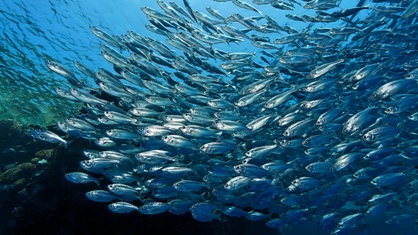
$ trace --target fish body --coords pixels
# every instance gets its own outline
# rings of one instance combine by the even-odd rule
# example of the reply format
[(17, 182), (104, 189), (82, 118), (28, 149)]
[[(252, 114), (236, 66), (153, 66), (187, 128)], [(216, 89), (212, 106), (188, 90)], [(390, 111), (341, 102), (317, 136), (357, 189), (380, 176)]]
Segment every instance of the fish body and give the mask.
[(61, 143), (65, 145), (66, 145), (69, 143), (56, 134), (50, 131), (46, 130), (39, 129), (35, 129), (31, 131), (30, 132), (29, 134), (33, 137), (40, 140), (52, 143)]
[(334, 68), (339, 64), (343, 63), (344, 61), (344, 59), (341, 59), (328, 63), (323, 64), (317, 67), (313, 70), (312, 70), (308, 76), (310, 78), (317, 78), (323, 75), (328, 72)]
[(191, 206), (190, 210), (192, 214), (193, 218), (201, 222), (209, 222), (220, 218), (221, 210), (221, 206), (216, 204), (204, 202), (199, 202), (201, 203), (197, 203), (192, 206)]
[(72, 85), (80, 88), (85, 86), (85, 84), (78, 80), (74, 74), (74, 73), (69, 70), (62, 65), (55, 61), (51, 60), (47, 60), (46, 63), (47, 67), (51, 70), (58, 74), (67, 79), (68, 82)]
[(160, 202), (149, 202), (139, 207), (138, 210), (141, 214), (149, 215), (153, 215), (158, 214), (165, 212), (170, 209), (170, 206), (168, 204)]
[(175, 183), (174, 184), (175, 189), (181, 192), (192, 192), (199, 191), (207, 187), (205, 183), (191, 180), (182, 180)]
[(371, 96), (372, 99), (386, 99), (393, 95), (403, 91), (407, 91), (407, 89), (416, 88), (418, 84), (416, 80), (410, 79), (399, 79), (401, 80), (396, 80), (386, 83), (377, 89)]
[(184, 137), (179, 135), (166, 135), (162, 137), (162, 139), (166, 144), (174, 147), (187, 148), (193, 148), (194, 144)]
[(108, 205), (109, 210), (115, 213), (124, 214), (139, 210), (138, 209), (138, 207), (132, 204), (125, 202), (115, 202)]
[(109, 202), (117, 199), (117, 197), (113, 194), (108, 191), (104, 190), (92, 190), (94, 191), (89, 191), (85, 194), (88, 199), (97, 202)]
[(235, 146), (233, 144), (218, 142), (211, 142), (203, 145), (200, 148), (201, 151), (207, 154), (224, 154), (231, 151), (231, 150), (235, 149)]
[(83, 172), (72, 172), (70, 173), (66, 173), (65, 176), (66, 179), (71, 182), (80, 184), (93, 183), (99, 184), (99, 181), (95, 178)]
[(370, 181), (370, 183), (378, 187), (398, 187), (407, 182), (408, 178), (408, 177), (406, 174), (402, 173), (389, 173), (387, 174), (375, 177), (374, 179)]
[(238, 176), (236, 177), (235, 177), (230, 180), (224, 185), (225, 189), (230, 190), (237, 190), (248, 185), (251, 180), (251, 178), (243, 176)]

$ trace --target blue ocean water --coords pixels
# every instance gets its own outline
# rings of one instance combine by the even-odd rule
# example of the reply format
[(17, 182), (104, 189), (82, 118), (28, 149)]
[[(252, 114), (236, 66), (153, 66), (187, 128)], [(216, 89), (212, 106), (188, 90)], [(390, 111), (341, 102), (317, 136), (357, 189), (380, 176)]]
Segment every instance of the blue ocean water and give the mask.
[(115, 34), (121, 34), (129, 30), (144, 31), (145, 18), (139, 14), (139, 8), (142, 4), (137, 1), (102, 2), (98, 1), (3, 1), (0, 7), (0, 21), (2, 32), (0, 40), (1, 65), (1, 86), (2, 95), (0, 103), (1, 119), (13, 119), (25, 124), (52, 125), (70, 113), (75, 111), (80, 106), (57, 98), (54, 88), (65, 85), (65, 79), (51, 74), (45, 64), (46, 59), (53, 58), (68, 67), (74, 67), (73, 61), (76, 60), (95, 70), (100, 67), (109, 68), (109, 64), (100, 55), (100, 42), (89, 30), (90, 25), (101, 27)]
[[(271, 41), (294, 32), (321, 32), (316, 37), (324, 36), (323, 32), (329, 32), (339, 40), (336, 48), (327, 50), (334, 45), (332, 40), (316, 44), (303, 41), (293, 41), (282, 47), (270, 57), (261, 57), (266, 50), (253, 45), (250, 39), (237, 44), (232, 42), (209, 46), (221, 51), (257, 53), (252, 69), (259, 71), (275, 68), (279, 59), (287, 58), (284, 53), (289, 49), (313, 46), (324, 50), (324, 54), (312, 56), (320, 62), (302, 69), (293, 64), (282, 70), (285, 83), (269, 87), (263, 102), (273, 98), (283, 84), (290, 85), (281, 91), (292, 91), (292, 98), (281, 109), (241, 109), (243, 124), (259, 117), (275, 115), (275, 126), (268, 122), (264, 132), (256, 132), (248, 138), (236, 138), (227, 130), (219, 134), (217, 141), (239, 141), (238, 150), (229, 155), (229, 150), (218, 150), (220, 154), (207, 153), (211, 159), (183, 162), (178, 166), (189, 167), (199, 173), (186, 179), (202, 179), (205, 171), (213, 172), (215, 167), (224, 164), (233, 172), (220, 182), (207, 182), (209, 194), (201, 193), (208, 203), (214, 203), (215, 210), (206, 212), (216, 220), (208, 224), (194, 221), (189, 213), (179, 217), (154, 215), (149, 218), (135, 214), (111, 214), (103, 204), (88, 201), (83, 193), (97, 188), (93, 186), (65, 186), (64, 173), (83, 171), (83, 150), (92, 149), (104, 152), (109, 149), (122, 152), (133, 159), (138, 151), (150, 150), (155, 146), (170, 150), (175, 156), (191, 154), (181, 146), (164, 146), (159, 135), (158, 140), (144, 141), (144, 146), (137, 147), (136, 138), (122, 138), (111, 136), (108, 132), (111, 128), (91, 120), (104, 115), (94, 113), (95, 109), (60, 97), (54, 91), (58, 87), (68, 90), (72, 87), (65, 78), (49, 70), (45, 62), (51, 59), (70, 69), (91, 90), (100, 89), (96, 81), (80, 73), (73, 65), (74, 59), (95, 71), (100, 68), (119, 73), (101, 54), (101, 45), (106, 43), (92, 34), (90, 26), (98, 27), (111, 35), (119, 36), (131, 31), (167, 44), (165, 36), (152, 33), (144, 26), (150, 23), (140, 8), (145, 6), (162, 11), (155, 0), (140, 1), (129, 0), (113, 1), (5, 1), (0, 7), (0, 22), (2, 30), (0, 37), (0, 92), (0, 119), (28, 125), (47, 126), (68, 140), (68, 146), (45, 145), (39, 150), (32, 140), (7, 146), (7, 141), (2, 151), (5, 160), (1, 165), (2, 180), (8, 170), (20, 168), (26, 157), (35, 166), (34, 176), (52, 176), (65, 193), (53, 194), (54, 204), (62, 206), (54, 211), (49, 207), (44, 213), (55, 212), (57, 216), (70, 217), (61, 229), (42, 230), (39, 219), (29, 227), (38, 229), (33, 234), (92, 233), (99, 231), (93, 225), (78, 223), (77, 229), (65, 228), (80, 217), (83, 212), (71, 212), (71, 208), (80, 203), (91, 212), (89, 218), (97, 212), (100, 221), (116, 226), (123, 226), (123, 234), (135, 234), (143, 228), (148, 233), (165, 234), (171, 229), (177, 234), (327, 234), (411, 234), (417, 231), (416, 176), (416, 134), (418, 125), (413, 116), (417, 111), (416, 98), (416, 85), (412, 82), (389, 95), (378, 93), (380, 85), (409, 75), (409, 81), (416, 80), (417, 51), (416, 47), (417, 21), (416, 11), (411, 17), (403, 20), (402, 15), (410, 5), (416, 5), (416, 1), (328, 1), (339, 5), (329, 9), (308, 9), (302, 7), (309, 1), (285, 1), (294, 5), (294, 10), (280, 10), (267, 4), (261, 5), (250, 3), (284, 27), (290, 27), (286, 33), (259, 33), (250, 30), (247, 35), (265, 35)], [(121, 164), (108, 171), (86, 170), (98, 180), (98, 188), (103, 189), (123, 173), (143, 175), (149, 181), (164, 173), (134, 161), (134, 166)], [(333, 117), (326, 131), (307, 124), (306, 135), (285, 134), (290, 124), (280, 125), (281, 112), (294, 114), (297, 118), (290, 121), (295, 124), (303, 117), (309, 122), (316, 121), (331, 106), (341, 117)], [(226, 1), (190, 1), (190, 6), (193, 10), (206, 13), (207, 6), (217, 9), (225, 16), (237, 14), (252, 18), (256, 13)], [(284, 14), (328, 16), (331, 12), (355, 7), (360, 2), (366, 7), (351, 18), (332, 22), (314, 22), (292, 20)], [(91, 122), (98, 131), (93, 133), (59, 129), (55, 125), (72, 115)], [(325, 77), (325, 84), (330, 86), (330, 93), (314, 96), (304, 93), (305, 85), (315, 87), (309, 80), (292, 80), (292, 76)], [(368, 76), (355, 73), (369, 63), (373, 65), (377, 62), (377, 73), (385, 72), (380, 81), (369, 79), (358, 92), (354, 87), (356, 81)], [(382, 13), (382, 18), (372, 18), (377, 22), (381, 21), (384, 26), (369, 32), (365, 30), (370, 23), (358, 23), (371, 16), (377, 6), (402, 8), (396, 13)], [(281, 143), (285, 149), (262, 155), (265, 160), (244, 158), (253, 148), (276, 145)], [(219, 215), (226, 205), (242, 206), (248, 220)], [(349, 119), (365, 109), (367, 118), (375, 118), (360, 124), (361, 133), (350, 130)], [(270, 190), (278, 190), (270, 199), (272, 204), (265, 207), (256, 204), (252, 192), (257, 195)], [(272, 176), (259, 168), (267, 163), (283, 161), (287, 166)], [(394, 148), (387, 158), (364, 161), (363, 157), (371, 151)], [(245, 175), (244, 185), (235, 190), (223, 191), (230, 179), (238, 175)], [(36, 189), (26, 186), (17, 194), (32, 197), (29, 201), (44, 206), (42, 198), (34, 197)], [(323, 160), (327, 168), (334, 167), (331, 174), (308, 169), (309, 165)], [(117, 147), (105, 148), (94, 143), (98, 137), (109, 137), (116, 142)], [(130, 130), (130, 126), (144, 125), (123, 120), (109, 125)], [(255, 173), (239, 172), (236, 167), (247, 162), (257, 169)], [(390, 203), (366, 202), (374, 196), (387, 193)], [(278, 219), (284, 224), (277, 229), (267, 228), (264, 224), (269, 219)], [(123, 102), (133, 105), (136, 101), (122, 99), (120, 106), (109, 108), (117, 113), (127, 111)], [(55, 155), (66, 159), (52, 161), (42, 148), (51, 148), (59, 152)], [(31, 219), (25, 208), (15, 207), (13, 214), (22, 218)], [(394, 173), (394, 182), (375, 183), (377, 177)], [(324, 62), (338, 62), (319, 75), (308, 73), (328, 64)], [(369, 41), (352, 39), (363, 30), (371, 34)], [(344, 34), (333, 29), (358, 24), (351, 33)], [(52, 187), (41, 187), (41, 182), (37, 181), (46, 199), (50, 201)], [(314, 102), (337, 98), (335, 104), (324, 107)], [(114, 101), (121, 97), (110, 92), (108, 97), (102, 94), (95, 97)], [(253, 178), (267, 180), (269, 187), (262, 184), (247, 185)], [(223, 61), (213, 58), (204, 58), (205, 62), (221, 67)], [(239, 98), (226, 92), (227, 96), (219, 96), (234, 104)], [(231, 82), (234, 70), (226, 69), (225, 81)], [(320, 138), (318, 144), (309, 142), (324, 133), (330, 144)], [(301, 186), (305, 175), (315, 179), (307, 186)], [(203, 144), (199, 138), (189, 139), (202, 150)], [(129, 57), (129, 50), (114, 48), (121, 55)], [(293, 141), (300, 146), (285, 148), (286, 141)], [(386, 108), (401, 108), (392, 117)], [(139, 206), (148, 203), (146, 195), (141, 201), (133, 206)], [(223, 198), (214, 193), (221, 188), (220, 192), (232, 198)], [(355, 175), (360, 170), (365, 170), (365, 179)], [(21, 225), (17, 221), (4, 227), (15, 228)], [(7, 191), (10, 186), (1, 181), (1, 190)], [(9, 157), (21, 152), (20, 159), (14, 161)], [(379, 96), (374, 104), (368, 97), (375, 94)], [(171, 74), (177, 69), (159, 66)], [(348, 54), (344, 59), (334, 58), (335, 54)], [(258, 223), (256, 215), (269, 218)], [(394, 129), (385, 129), (389, 134), (377, 132), (388, 126)], [(358, 216), (351, 225), (349, 215)], [(300, 86), (297, 93), (291, 89), (295, 84)], [(175, 53), (182, 54), (182, 49), (172, 48)], [(127, 221), (138, 224), (130, 229)], [(169, 99), (176, 99), (182, 94), (176, 93)], [(27, 157), (36, 150), (36, 158)], [(160, 168), (172, 165), (164, 161)], [(170, 200), (158, 198), (153, 191), (152, 196), (166, 202)], [(241, 93), (242, 86), (237, 82), (236, 86)], [(334, 129), (352, 132), (342, 134)], [(213, 93), (218, 93), (217, 86), (213, 86)], [(339, 79), (335, 89), (333, 79)], [(192, 214), (197, 220), (205, 218)], [(184, 112), (175, 109), (171, 114)], [(410, 35), (401, 27), (408, 27)], [(312, 112), (305, 105), (313, 105)], [(174, 197), (183, 199), (184, 193)], [(323, 218), (331, 214), (329, 222)], [(259, 20), (255, 17), (250, 22), (255, 23)], [(50, 167), (41, 169), (42, 163)], [(184, 1), (174, 1), (182, 6)], [(396, 103), (397, 98), (406, 103)], [(18, 179), (10, 185), (18, 185)], [(122, 196), (116, 200), (128, 200)], [(107, 233), (103, 227), (99, 233)], [(389, 60), (392, 56), (400, 61)], [(354, 47), (356, 51), (345, 52)], [(268, 182), (273, 177), (276, 183)], [(364, 47), (371, 51), (360, 51)], [(199, 152), (198, 157), (207, 156)], [(244, 81), (245, 86), (252, 83)], [(380, 184), (384, 187), (373, 187)]]
[[(54, 89), (65, 84), (65, 79), (50, 73), (45, 64), (46, 59), (53, 58), (68, 67), (74, 68), (73, 61), (77, 60), (92, 69), (105, 68), (107, 69), (111, 67), (100, 54), (100, 40), (91, 33), (89, 27), (93, 25), (101, 28), (113, 35), (121, 35), (130, 30), (147, 35), (151, 33), (144, 27), (148, 22), (144, 14), (140, 11), (140, 7), (147, 6), (155, 9), (159, 6), (154, 0), (138, 1), (123, 0), (115, 2), (111, 1), (46, 1), (41, 0), (37, 1), (4, 1), (0, 7), (0, 12), (2, 32), (1, 37), (1, 75), (2, 79), (0, 84), (2, 95), (0, 102), (0, 119), (13, 119), (25, 124), (50, 125), (74, 112), (80, 106), (61, 99), (57, 99)], [(202, 11), (207, 7), (221, 8), (223, 14), (228, 15), (239, 12), (245, 15), (252, 15), (248, 11), (235, 7), (231, 3), (207, 1), (203, 5), (192, 0), (191, 5), (194, 9)], [(277, 20), (298, 30), (302, 29), (308, 25), (298, 22), (292, 22), (279, 12), (272, 11), (269, 7), (262, 5), (259, 10), (267, 12)], [(248, 42), (238, 45), (229, 44), (233, 50), (238, 48), (242, 51), (251, 51), (255, 48)], [(342, 0), (341, 7), (355, 6), (354, 2)], [(311, 10), (300, 9), (296, 12), (312, 12)], [(16, 104), (11, 107), (10, 103)]]

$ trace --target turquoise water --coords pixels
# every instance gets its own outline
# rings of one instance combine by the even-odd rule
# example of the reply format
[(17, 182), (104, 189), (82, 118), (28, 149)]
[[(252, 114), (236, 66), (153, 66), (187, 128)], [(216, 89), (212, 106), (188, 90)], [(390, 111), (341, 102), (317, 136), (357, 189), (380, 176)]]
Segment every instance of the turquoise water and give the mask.
[(76, 60), (93, 69), (101, 67), (108, 68), (109, 66), (100, 55), (100, 42), (89, 30), (90, 25), (99, 26), (115, 34), (120, 34), (130, 30), (143, 31), (144, 18), (140, 17), (139, 10), (140, 4), (136, 1), (128, 1), (108, 2), (104, 4), (100, 1), (3, 1), (0, 7), (0, 22), (2, 30), (0, 37), (0, 90), (2, 94), (0, 101), (0, 119), (12, 119), (27, 125), (36, 124), (43, 126), (54, 124), (79, 109), (80, 105), (59, 98), (55, 93), (55, 87), (68, 86), (63, 78), (50, 72), (45, 64), (46, 59), (53, 58), (68, 67), (74, 68), (73, 61)]

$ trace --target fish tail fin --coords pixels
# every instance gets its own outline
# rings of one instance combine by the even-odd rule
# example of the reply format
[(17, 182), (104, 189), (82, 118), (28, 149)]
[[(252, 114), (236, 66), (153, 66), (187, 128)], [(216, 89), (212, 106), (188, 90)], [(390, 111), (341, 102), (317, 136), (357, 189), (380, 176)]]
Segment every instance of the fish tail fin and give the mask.
[(67, 141), (64, 143), (62, 143), (65, 149), (68, 149), (68, 146), (74, 141)]

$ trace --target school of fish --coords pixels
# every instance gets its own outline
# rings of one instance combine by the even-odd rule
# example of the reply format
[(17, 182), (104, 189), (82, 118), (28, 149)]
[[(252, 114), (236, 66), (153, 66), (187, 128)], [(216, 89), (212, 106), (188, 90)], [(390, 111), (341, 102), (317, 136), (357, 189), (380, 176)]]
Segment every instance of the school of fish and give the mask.
[[(156, 1), (161, 9), (140, 8), (149, 20), (149, 34), (141, 35), (132, 31), (120, 36), (114, 36), (95, 26), (91, 26), (92, 33), (102, 40), (102, 56), (113, 65), (114, 71), (99, 69), (96, 73), (76, 60), (73, 65), (86, 77), (94, 80), (97, 86), (88, 86), (69, 69), (52, 59), (47, 61), (48, 68), (67, 79), (73, 88), (57, 88), (56, 92), (64, 98), (85, 103), (83, 111), (57, 124), (67, 134), (93, 141), (97, 146), (97, 150), (84, 150), (85, 160), (79, 162), (82, 170), (65, 174), (68, 180), (75, 183), (96, 183), (99, 189), (85, 193), (89, 200), (107, 203), (111, 212), (153, 214), (168, 212), (176, 215), (190, 213), (198, 221), (210, 221), (232, 217), (244, 217), (252, 221), (264, 221), (268, 227), (279, 229), (309, 222), (318, 224), (323, 230), (333, 234), (345, 234), (366, 230), (369, 222), (380, 219), (387, 224), (417, 226), (418, 206), (418, 0), (385, 0), (359, 1), (355, 8), (341, 9), (337, 0), (214, 0), (245, 13), (221, 14), (223, 5), (218, 9), (207, 7), (205, 12), (193, 10), (189, 1)], [(289, 20), (308, 25), (302, 30), (295, 30), (258, 9), (259, 5), (284, 14)], [(53, 133), (34, 130), (31, 135), (52, 142), (68, 143)], [(296, 7), (316, 10), (310, 15), (291, 14)], [(225, 50), (240, 45), (251, 45), (250, 51)]]

